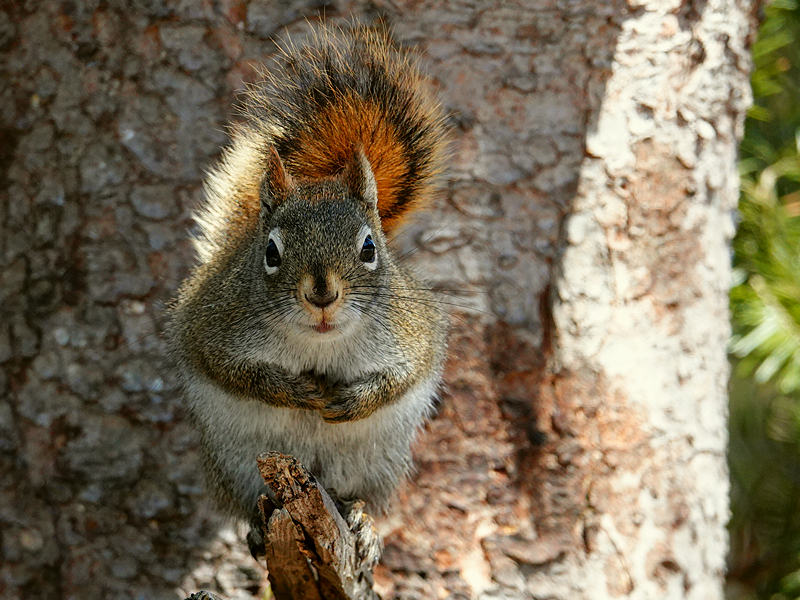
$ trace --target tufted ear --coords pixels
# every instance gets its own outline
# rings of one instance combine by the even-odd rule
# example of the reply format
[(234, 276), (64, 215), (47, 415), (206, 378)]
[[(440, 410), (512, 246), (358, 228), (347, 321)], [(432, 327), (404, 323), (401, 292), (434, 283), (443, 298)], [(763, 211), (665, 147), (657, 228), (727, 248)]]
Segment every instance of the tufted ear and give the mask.
[(283, 163), (274, 146), (270, 146), (268, 152), (265, 174), (261, 186), (261, 214), (269, 213), (278, 205), (285, 200), (294, 187), (294, 182), (292, 178), (285, 169)]
[(370, 208), (377, 211), (377, 206), (378, 198), (376, 181), (370, 164), (360, 144), (355, 150), (352, 155), (342, 174), (342, 180), (351, 192), (359, 198), (365, 201)]

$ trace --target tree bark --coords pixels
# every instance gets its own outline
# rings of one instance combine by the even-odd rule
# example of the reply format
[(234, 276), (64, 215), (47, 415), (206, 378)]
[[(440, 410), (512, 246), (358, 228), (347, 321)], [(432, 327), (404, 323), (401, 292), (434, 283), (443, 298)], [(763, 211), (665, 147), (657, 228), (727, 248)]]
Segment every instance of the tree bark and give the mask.
[[(722, 598), (728, 479), (724, 460), (728, 263), (737, 188), (736, 147), (748, 98), (748, 38), (754, 34), (753, 3), (746, 0), (511, 0), (495, 3), (454, 0), (344, 0), (324, 7), (329, 21), (381, 18), (392, 25), (399, 43), (425, 51), (421, 62), (441, 92), (453, 129), (451, 169), (439, 204), (395, 241), (454, 310), (450, 359), (440, 411), (415, 447), (417, 471), (378, 526), (387, 545), (374, 584), (383, 598)], [(265, 585), (238, 532), (206, 506), (197, 446), (162, 338), (164, 310), (193, 261), (187, 230), (202, 189), (202, 174), (220, 153), (237, 94), (277, 52), (272, 38), (302, 37), (320, 15), (318, 1), (80, 2), (6, 2), (0, 10), (0, 554), (0, 597), (12, 599), (179, 598), (203, 588), (227, 597), (263, 597)]]
[[(749, 96), (747, 44), (755, 29), (750, 2), (636, 2), (575, 7), (547, 22), (565, 42), (578, 19), (592, 42), (562, 48), (563, 60), (535, 41), (531, 64), (550, 66), (556, 73), (540, 96), (530, 94), (525, 109), (515, 92), (470, 89), (471, 101), (449, 86), (447, 91), (473, 107), (484, 133), (507, 127), (529, 128), (563, 148), (571, 120), (554, 106), (530, 108), (548, 94), (551, 100), (584, 76), (585, 88), (560, 100), (587, 118), (582, 156), (557, 153), (554, 165), (537, 167), (533, 182), (522, 177), (502, 186), (500, 165), (516, 166), (514, 152), (465, 134), (458, 140), (464, 179), (475, 173), (504, 190), (495, 207), (457, 178), (451, 198), (458, 212), (444, 235), (422, 228), (416, 239), (434, 238), (420, 264), (445, 262), (438, 243), (454, 248), (463, 265), (486, 264), (485, 253), (498, 270), (470, 280), (492, 284), (489, 307), (504, 320), (462, 318), (476, 330), (458, 326), (443, 418), (420, 450), (423, 467), (416, 488), (404, 496), (406, 523), (413, 513), (428, 522), (465, 511), (449, 532), (448, 545), (422, 542), (434, 529), (415, 526), (387, 537), (386, 565), (394, 571), (430, 569), (428, 555), (440, 573), (447, 562), (461, 574), (463, 593), (473, 597), (723, 599), (728, 511), (726, 400), (730, 250), (738, 188), (736, 153)], [(540, 265), (519, 241), (542, 228), (541, 216), (519, 199), (541, 198), (542, 191), (563, 202), (557, 247), (549, 274), (542, 278)], [(452, 580), (427, 576), (421, 589), (459, 589)], [(526, 151), (535, 156), (545, 142), (532, 136)], [(587, 74), (575, 66), (577, 53), (593, 66)], [(518, 124), (515, 110), (543, 116)], [(483, 501), (468, 496), (473, 481), (486, 495)], [(408, 590), (408, 580), (391, 584), (396, 594)], [(469, 250), (457, 246), (470, 231)], [(489, 37), (504, 48), (502, 32)], [(480, 104), (493, 96), (493, 110)], [(480, 477), (474, 464), (490, 473)], [(439, 65), (444, 74), (458, 69)], [(541, 34), (544, 18), (533, 29)]]

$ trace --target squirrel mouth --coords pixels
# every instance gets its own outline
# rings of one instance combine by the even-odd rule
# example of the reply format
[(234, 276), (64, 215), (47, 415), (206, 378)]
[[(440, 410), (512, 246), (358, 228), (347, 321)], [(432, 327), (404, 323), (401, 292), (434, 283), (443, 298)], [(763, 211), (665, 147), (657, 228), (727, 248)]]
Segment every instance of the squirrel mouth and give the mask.
[(335, 329), (335, 325), (328, 323), (323, 320), (322, 322), (316, 325), (312, 326), (315, 331), (322, 334), (329, 332), (334, 329)]

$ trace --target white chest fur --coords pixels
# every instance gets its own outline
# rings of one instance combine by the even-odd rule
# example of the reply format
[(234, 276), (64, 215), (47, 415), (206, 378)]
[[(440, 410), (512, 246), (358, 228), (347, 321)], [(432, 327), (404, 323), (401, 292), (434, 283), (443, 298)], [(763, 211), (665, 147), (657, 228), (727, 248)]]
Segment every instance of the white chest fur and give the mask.
[(396, 401), (380, 409), (366, 419), (338, 424), (326, 423), (316, 412), (299, 409), (278, 408), (259, 401), (242, 399), (229, 394), (207, 381), (195, 379), (188, 387), (192, 413), (201, 431), (204, 445), (212, 449), (218, 482), (211, 476), (211, 485), (231, 485), (243, 512), (251, 511), (259, 494), (264, 492), (263, 482), (257, 472), (255, 458), (262, 452), (277, 451), (293, 455), (316, 475), (324, 487), (335, 489), (341, 498), (358, 497), (372, 499), (372, 504), (379, 508), (384, 507), (397, 482), (404, 477), (410, 467), (410, 446), (415, 434), (430, 412), (439, 379), (432, 377), (417, 385)]

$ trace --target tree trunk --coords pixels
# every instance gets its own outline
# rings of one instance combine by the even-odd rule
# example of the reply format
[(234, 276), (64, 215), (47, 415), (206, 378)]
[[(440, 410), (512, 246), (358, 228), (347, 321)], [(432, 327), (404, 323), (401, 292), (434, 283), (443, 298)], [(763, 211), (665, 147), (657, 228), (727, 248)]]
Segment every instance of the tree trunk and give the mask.
[[(439, 207), (410, 227), (397, 244), (437, 286), (454, 313), (446, 391), (439, 411), (416, 447), (418, 471), (378, 526), (387, 547), (374, 579), (382, 598), (721, 598), (726, 538), (725, 393), (729, 248), (737, 190), (736, 149), (748, 97), (746, 45), (756, 26), (746, 0), (523, 0), (507, 2), (342, 0), (323, 9), (332, 20), (385, 18), (402, 44), (425, 50), (422, 63), (440, 88), (454, 128), (452, 168)], [(202, 588), (233, 598), (264, 597), (262, 575), (238, 533), (205, 505), (195, 434), (187, 424), (175, 376), (165, 359), (163, 310), (190, 266), (189, 213), (200, 197), (202, 172), (219, 153), (236, 93), (275, 52), (272, 36), (301, 35), (319, 15), (319, 1), (75, 2), (6, 2), (0, 11), (0, 597), (11, 599), (180, 598)]]
[[(457, 103), (466, 125), (456, 144), (456, 175), (449, 199), (456, 210), (416, 236), (431, 253), (419, 255), (420, 265), (455, 262), (466, 280), (488, 290), (492, 317), (458, 316), (444, 412), (421, 447), (421, 474), (402, 505), (404, 525), (414, 515), (426, 523), (387, 534), (385, 564), (395, 577), (386, 585), (396, 593), (423, 590), (419, 597), (458, 590), (468, 597), (603, 598), (722, 598), (727, 547), (728, 477), (726, 461), (727, 297), (738, 182), (736, 152), (749, 99), (747, 43), (755, 28), (749, 2), (642, 2), (619, 4), (560, 3), (553, 11), (481, 14), (479, 57), (447, 56), (437, 64), (447, 95)], [(438, 523), (449, 517), (454, 522), (444, 535)]]

